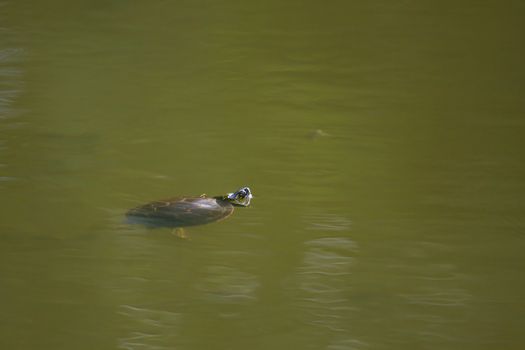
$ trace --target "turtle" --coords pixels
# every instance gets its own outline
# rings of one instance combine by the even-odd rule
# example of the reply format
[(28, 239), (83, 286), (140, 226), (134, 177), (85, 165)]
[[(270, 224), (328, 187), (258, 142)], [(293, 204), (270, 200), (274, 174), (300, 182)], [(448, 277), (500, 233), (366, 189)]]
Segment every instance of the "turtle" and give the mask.
[(184, 196), (155, 201), (130, 209), (126, 214), (129, 223), (137, 223), (142, 224), (148, 227), (165, 227), (172, 228), (177, 235), (184, 238), (185, 236), (182, 227), (201, 225), (206, 224), (224, 219), (232, 214), (235, 206), (244, 207), (249, 206), (252, 198), (252, 191), (247, 187), (243, 187), (235, 192), (220, 196), (210, 197), (204, 194), (199, 196)]

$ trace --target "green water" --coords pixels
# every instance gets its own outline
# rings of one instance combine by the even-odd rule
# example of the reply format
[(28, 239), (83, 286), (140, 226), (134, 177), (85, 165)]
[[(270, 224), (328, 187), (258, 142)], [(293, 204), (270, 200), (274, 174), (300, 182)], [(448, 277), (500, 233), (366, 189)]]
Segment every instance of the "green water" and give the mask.
[[(525, 341), (525, 255), (525, 166), (523, 162), (525, 121), (524, 6), (521, 1), (337, 1), (325, 3), (310, 1), (28, 1), (0, 2), (0, 347), (4, 349), (456, 349), (521, 349)], [(255, 194), (250, 208), (240, 208), (224, 222), (188, 229), (189, 240), (178, 239), (167, 229), (153, 230), (125, 223), (123, 213), (140, 203), (181, 194), (224, 194), (247, 184)]]

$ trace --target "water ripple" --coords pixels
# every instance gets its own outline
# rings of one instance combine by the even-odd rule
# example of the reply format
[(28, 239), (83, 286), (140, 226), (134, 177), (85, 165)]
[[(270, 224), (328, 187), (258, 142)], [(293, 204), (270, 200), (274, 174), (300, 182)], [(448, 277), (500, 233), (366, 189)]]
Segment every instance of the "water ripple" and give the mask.
[(338, 215), (330, 214), (318, 215), (311, 215), (305, 216), (305, 220), (307, 223), (307, 229), (310, 230), (333, 231), (344, 231), (349, 230), (352, 222), (348, 219)]
[(471, 299), (471, 295), (465, 290), (461, 289), (451, 289), (441, 292), (433, 292), (417, 294), (406, 294), (400, 295), (406, 299), (409, 304), (417, 304), (433, 306), (463, 306)]
[[(171, 349), (180, 327), (181, 314), (162, 310), (158, 310), (127, 305), (120, 305), (118, 313), (134, 322), (134, 326), (130, 328), (128, 333), (124, 336), (119, 338), (118, 347), (122, 349), (134, 350), (139, 349)], [(163, 344), (170, 344), (170, 346), (166, 346)]]
[(208, 266), (205, 279), (197, 285), (197, 289), (204, 295), (205, 299), (216, 302), (225, 303), (242, 303), (256, 300), (256, 291), (259, 287), (259, 283), (256, 276), (239, 270), (240, 269), (224, 266)]
[(8, 117), (11, 112), (11, 105), (20, 94), (22, 82), (21, 78), (23, 74), (21, 70), (15, 65), (21, 60), (24, 50), (16, 48), (5, 48), (0, 50), (0, 74), (1, 82), (0, 89), (0, 119), (4, 119)]
[(349, 317), (358, 310), (349, 303), (349, 293), (351, 286), (351, 275), (355, 257), (354, 256), (358, 249), (357, 243), (346, 237), (326, 237), (308, 241), (304, 243), (306, 247), (301, 264), (297, 270), (296, 277), (298, 285), (298, 294), (296, 295), (297, 305), (302, 315), (302, 321), (313, 327), (334, 333), (334, 340), (327, 345), (327, 349), (360, 349), (368, 347), (365, 343), (350, 337)]

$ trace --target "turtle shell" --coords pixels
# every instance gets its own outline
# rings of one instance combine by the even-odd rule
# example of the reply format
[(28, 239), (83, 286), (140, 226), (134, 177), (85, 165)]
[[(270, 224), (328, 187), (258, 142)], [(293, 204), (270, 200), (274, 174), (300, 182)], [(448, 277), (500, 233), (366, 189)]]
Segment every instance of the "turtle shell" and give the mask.
[(177, 197), (164, 200), (155, 201), (129, 210), (126, 214), (131, 223), (140, 223), (148, 226), (159, 227), (182, 227), (206, 224), (223, 219), (232, 214), (234, 207), (231, 203), (220, 198), (210, 197)]

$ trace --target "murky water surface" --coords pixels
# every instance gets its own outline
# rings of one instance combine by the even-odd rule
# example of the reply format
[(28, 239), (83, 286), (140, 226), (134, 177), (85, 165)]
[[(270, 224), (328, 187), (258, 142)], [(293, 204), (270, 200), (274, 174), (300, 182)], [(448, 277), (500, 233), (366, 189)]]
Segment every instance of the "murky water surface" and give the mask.
[[(518, 1), (360, 2), (267, 1), (258, 3), (230, 1), (1, 1), (0, 10), (0, 348), (9, 349), (521, 349), (525, 340), (525, 258), (524, 82), (523, 3)], [(239, 208), (225, 221), (188, 229), (189, 240), (179, 239), (168, 230), (125, 224), (124, 211), (147, 201), (183, 194), (223, 194), (249, 184), (255, 195), (251, 208)]]

